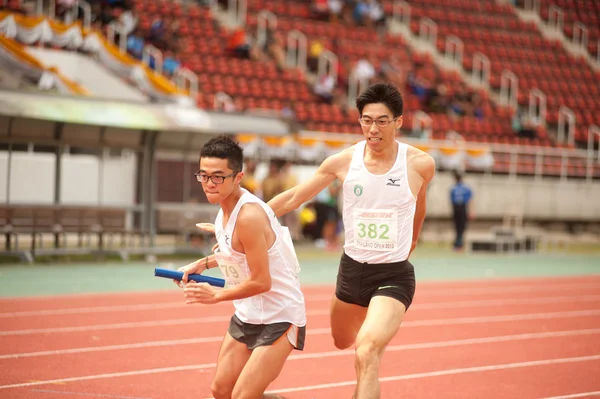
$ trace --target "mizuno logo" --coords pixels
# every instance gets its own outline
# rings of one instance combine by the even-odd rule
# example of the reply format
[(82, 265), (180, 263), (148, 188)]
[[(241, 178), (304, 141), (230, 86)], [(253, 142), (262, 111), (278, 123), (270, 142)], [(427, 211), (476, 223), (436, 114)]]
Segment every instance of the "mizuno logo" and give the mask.
[(381, 286), (377, 288), (379, 289), (378, 290), (386, 289), (391, 288), (399, 288), (396, 286)]
[(386, 185), (389, 186), (395, 186), (399, 187), (400, 185), (396, 183), (402, 180), (401, 178), (397, 179), (394, 179), (390, 178), (389, 181)]

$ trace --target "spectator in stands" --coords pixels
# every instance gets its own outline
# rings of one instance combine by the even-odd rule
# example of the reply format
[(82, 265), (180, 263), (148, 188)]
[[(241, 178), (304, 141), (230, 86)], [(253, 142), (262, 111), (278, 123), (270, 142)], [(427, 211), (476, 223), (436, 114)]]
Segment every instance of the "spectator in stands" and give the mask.
[(328, 0), (313, 0), (310, 9), (312, 15), (315, 19), (324, 20), (328, 19), (330, 14), (329, 11)]
[(375, 67), (376, 63), (376, 59), (372, 53), (368, 58), (369, 59), (363, 58), (359, 59), (355, 65), (353, 71), (356, 77), (360, 81), (365, 80), (368, 82), (376, 76), (377, 72)]
[(262, 199), (266, 202), (270, 200), (283, 191), (283, 182), (281, 178), (281, 169), (284, 163), (283, 161), (274, 159), (269, 164), (269, 170), (268, 174), (262, 182), (261, 185)]
[(480, 94), (474, 93), (472, 97), (471, 108), (471, 114), (476, 118), (481, 121), (484, 117), (483, 108), (483, 100)]
[(140, 30), (138, 27), (132, 34), (128, 36), (127, 43), (127, 49), (128, 53), (137, 59), (142, 59), (143, 51), (145, 43)]
[(451, 189), (450, 193), (455, 231), (455, 240), (453, 244), (453, 248), (458, 251), (462, 250), (464, 245), (464, 239), (463, 237), (466, 230), (468, 221), (472, 215), (471, 210), (472, 191), (468, 186), (463, 183), (462, 176), (459, 172), (455, 172), (455, 176), (456, 184)]
[(450, 106), (450, 110), (452, 115), (457, 116), (463, 116), (467, 115), (472, 105), (472, 93), (468, 90), (467, 86), (463, 83), (460, 87), (455, 93), (451, 101)]
[(344, 5), (344, 0), (328, 0), (327, 3), (328, 3), (329, 13), (329, 19), (331, 22), (335, 22), (339, 21)]
[(381, 62), (380, 69), (379, 73), (381, 77), (395, 84), (399, 89), (402, 93), (405, 89), (407, 76), (406, 69), (401, 63), (396, 53), (392, 52), (392, 53), (388, 59)]
[(178, 55), (176, 51), (169, 51), (169, 50), (164, 53), (165, 57), (163, 61), (163, 74), (168, 77), (172, 77), (181, 66), (181, 64), (178, 58)]
[(309, 45), (309, 49), (307, 56), (307, 69), (311, 72), (316, 73), (318, 70), (318, 61), (321, 54), (325, 49), (323, 45), (320, 41), (316, 40), (312, 40)]
[(320, 238), (317, 242), (317, 246), (321, 246), (332, 251), (338, 250), (338, 224), (340, 220), (340, 216), (338, 206), (338, 199), (340, 192), (340, 185), (338, 181), (334, 181), (319, 193), (315, 198), (314, 206), (316, 211), (317, 219), (317, 224), (316, 229), (320, 234)]
[(331, 74), (323, 74), (316, 82), (313, 88), (314, 94), (318, 97), (324, 102), (328, 104), (333, 103), (334, 96), (335, 80)]
[(448, 90), (447, 86), (443, 83), (439, 83), (431, 92), (429, 99), (429, 108), (431, 112), (436, 113), (447, 113), (450, 105), (449, 100), (448, 94)]
[(532, 139), (536, 137), (536, 128), (535, 121), (532, 122), (526, 113), (522, 112), (519, 108), (513, 114), (511, 121), (513, 131), (520, 137), (530, 138)]
[(240, 58), (257, 60), (262, 59), (259, 49), (253, 46), (244, 28), (241, 27), (234, 30), (231, 34), (228, 39), (227, 46), (227, 51), (234, 56)]
[(369, 7), (366, 1), (362, 0), (359, 0), (355, 3), (352, 15), (355, 24), (360, 26), (365, 24), (365, 21), (368, 17)]
[(364, 24), (368, 27), (373, 27), (379, 30), (381, 28), (385, 26), (385, 16), (384, 11), (382, 6), (378, 0), (367, 0), (367, 16), (364, 20)]
[[(281, 224), (288, 227), (293, 240), (298, 240), (301, 238), (301, 234), (299, 222), (299, 210), (294, 210), (280, 217)], [(291, 171), (292, 162), (288, 161), (284, 161), (283, 165), (281, 168), (280, 176), (282, 183), (282, 192), (295, 187), (298, 183), (297, 176)]]
[(243, 168), (244, 174), (241, 183), (241, 187), (247, 190), (252, 194), (257, 195), (258, 189), (258, 183), (255, 176), (256, 168), (256, 163), (253, 159), (246, 158), (244, 164), (244, 170)]

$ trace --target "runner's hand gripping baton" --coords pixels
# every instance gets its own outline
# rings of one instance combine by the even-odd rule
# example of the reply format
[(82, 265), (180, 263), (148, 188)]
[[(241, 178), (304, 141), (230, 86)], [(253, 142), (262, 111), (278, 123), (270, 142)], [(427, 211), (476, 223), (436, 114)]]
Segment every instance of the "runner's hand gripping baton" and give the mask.
[[(220, 287), (225, 287), (225, 280), (223, 279), (207, 276), (199, 274), (188, 274), (188, 281), (203, 282), (207, 283), (213, 286)], [(155, 268), (154, 274), (156, 277), (160, 277), (167, 278), (180, 281), (183, 277), (183, 272), (179, 271), (162, 268)]]

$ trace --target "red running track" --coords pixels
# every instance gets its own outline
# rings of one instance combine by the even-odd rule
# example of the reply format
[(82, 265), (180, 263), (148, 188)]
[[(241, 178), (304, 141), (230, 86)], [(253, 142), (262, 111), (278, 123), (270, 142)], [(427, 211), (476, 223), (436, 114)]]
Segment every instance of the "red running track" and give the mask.
[[(589, 397), (600, 392), (600, 294), (600, 276), (570, 278), (518, 279), (421, 283), (414, 302), (399, 332), (387, 349), (380, 371), (382, 398), (512, 398)], [(181, 291), (0, 299), (0, 369), (0, 398), (119, 398), (123, 399), (210, 398), (209, 387), (219, 346), (232, 312), (232, 305), (194, 306), (184, 305)], [(308, 311), (308, 334), (305, 351), (293, 353), (280, 376), (268, 389), (290, 399), (350, 398), (354, 388), (353, 350), (335, 350), (329, 335), (328, 305), (334, 287), (305, 287)]]

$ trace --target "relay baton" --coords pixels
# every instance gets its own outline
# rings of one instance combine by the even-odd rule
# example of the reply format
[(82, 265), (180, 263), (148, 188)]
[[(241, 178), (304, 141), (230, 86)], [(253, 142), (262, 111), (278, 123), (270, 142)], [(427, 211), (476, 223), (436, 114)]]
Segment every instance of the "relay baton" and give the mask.
[[(207, 276), (199, 274), (188, 274), (188, 281), (203, 282), (207, 283), (213, 286), (220, 287), (225, 287), (225, 280), (223, 279)], [(156, 277), (160, 277), (172, 279), (180, 281), (183, 277), (183, 272), (179, 271), (162, 268), (155, 268), (154, 274)]]

